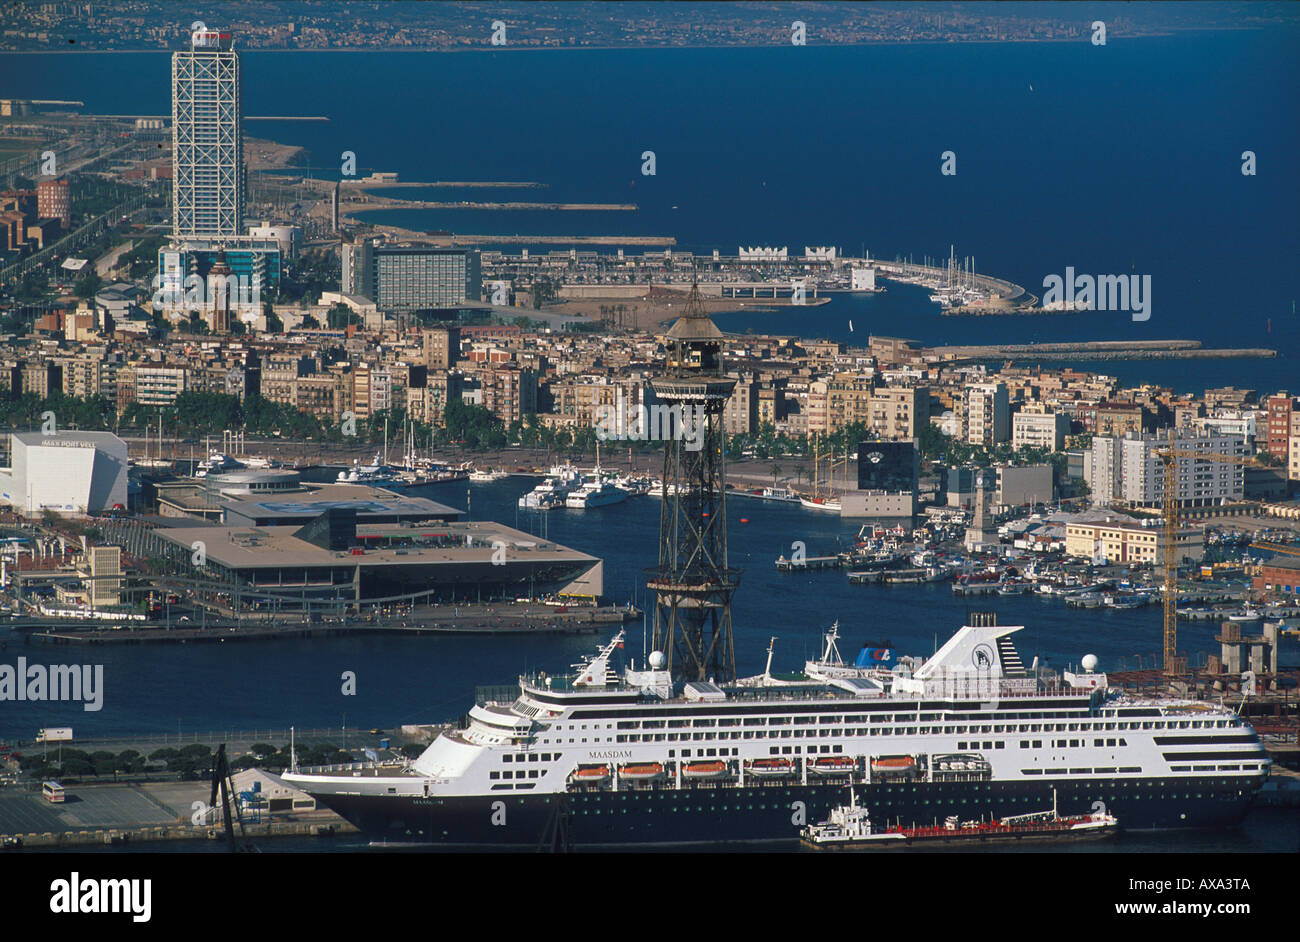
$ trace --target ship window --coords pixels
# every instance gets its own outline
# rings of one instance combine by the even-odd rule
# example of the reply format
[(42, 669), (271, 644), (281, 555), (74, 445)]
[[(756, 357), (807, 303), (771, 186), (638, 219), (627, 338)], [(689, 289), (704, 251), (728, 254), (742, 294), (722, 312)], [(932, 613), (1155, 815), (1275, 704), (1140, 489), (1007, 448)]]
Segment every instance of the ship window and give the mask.
[(956, 748), (959, 750), (967, 750), (967, 743), (963, 741), (959, 741)]
[(1118, 745), (1121, 746), (1127, 746), (1127, 741), (1123, 738), (1119, 738), (1118, 741)]
[(671, 748), (668, 752), (668, 757), (670, 758), (674, 758), (675, 756), (675, 750)]
[(769, 747), (769, 755), (777, 755), (780, 751), (779, 747)]
[(490, 771), (489, 776), (490, 780), (496, 780), (500, 778), (500, 771)]
[(692, 753), (690, 749), (682, 749), (682, 757), (690, 757)]
[(1003, 749), (1005, 746), (1005, 742), (1001, 741), (997, 741), (995, 745), (995, 749)]
[(1041, 740), (1034, 740), (1031, 748), (1041, 748), (1042, 742)]
[(790, 746), (785, 746), (780, 748), (782, 753), (787, 755), (791, 754), (792, 750)]
[(1094, 740), (1094, 747), (1099, 747), (1104, 746), (1104, 740), (1099, 738)]
[(1030, 744), (1028, 740), (1020, 740), (1020, 748), (1029, 748)]
[(513, 754), (506, 754), (502, 756), (502, 761), (507, 763), (513, 760)]

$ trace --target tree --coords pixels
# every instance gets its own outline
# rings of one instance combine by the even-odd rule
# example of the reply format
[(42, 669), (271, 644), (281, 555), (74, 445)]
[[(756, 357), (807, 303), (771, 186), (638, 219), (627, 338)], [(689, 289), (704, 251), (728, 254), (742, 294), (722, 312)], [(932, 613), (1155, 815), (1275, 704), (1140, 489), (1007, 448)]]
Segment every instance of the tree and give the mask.
[(269, 333), (278, 333), (283, 332), (284, 328), (283, 322), (275, 313), (272, 305), (270, 301), (265, 301), (263, 305), (263, 312), (265, 324), (265, 331)]
[(327, 313), (327, 325), (330, 329), (341, 330), (352, 324), (358, 324), (362, 321), (359, 316), (344, 304), (339, 303), (334, 305)]
[(83, 299), (88, 299), (92, 297), (99, 291), (103, 284), (103, 280), (92, 270), (77, 280), (74, 289), (74, 293), (79, 297)]

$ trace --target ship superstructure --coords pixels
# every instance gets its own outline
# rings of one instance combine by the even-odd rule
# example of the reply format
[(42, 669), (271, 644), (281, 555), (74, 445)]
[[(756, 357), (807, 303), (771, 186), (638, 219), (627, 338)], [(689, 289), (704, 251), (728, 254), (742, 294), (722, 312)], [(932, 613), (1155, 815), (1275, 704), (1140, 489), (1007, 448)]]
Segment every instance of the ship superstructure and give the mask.
[(965, 625), (930, 659), (902, 658), (893, 670), (762, 685), (673, 679), (661, 651), (618, 672), (613, 664), (624, 642), (621, 632), (567, 677), (521, 676), (514, 698), (481, 696), (459, 729), (446, 731), (410, 764), (303, 770), (285, 776), (383, 842), (441, 845), (536, 847), (562, 818), (573, 846), (661, 845), (796, 841), (803, 825), (825, 819), (851, 785), (874, 820), (926, 822), (953, 814), (1002, 818), (1039, 810), (1054, 799), (1064, 815), (1109, 812), (1130, 829), (1230, 825), (1242, 820), (1270, 765), (1255, 731), (1229, 709), (1196, 701), (1134, 697), (1110, 688), (1090, 655), (1080, 670), (1056, 676), (1024, 666), (1010, 638), (1020, 626)]

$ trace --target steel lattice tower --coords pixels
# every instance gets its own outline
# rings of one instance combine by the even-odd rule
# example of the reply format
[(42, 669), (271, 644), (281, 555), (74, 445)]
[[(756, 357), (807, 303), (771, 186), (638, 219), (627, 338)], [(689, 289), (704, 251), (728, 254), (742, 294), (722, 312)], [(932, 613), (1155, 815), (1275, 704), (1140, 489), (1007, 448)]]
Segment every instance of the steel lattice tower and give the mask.
[(191, 33), (189, 48), (172, 54), (173, 205), (172, 219), (173, 237), (241, 235), (245, 208), (245, 176), (243, 158), (240, 64), (230, 34), (204, 29)]
[(667, 668), (682, 679), (728, 681), (736, 677), (730, 601), (741, 572), (728, 566), (725, 494), (725, 439), (722, 413), (736, 383), (722, 373), (722, 334), (701, 307), (697, 285), (693, 283), (685, 312), (667, 333), (671, 346), (666, 374), (651, 381), (654, 394), (674, 421), (680, 420), (670, 434), (663, 434), (663, 420), (657, 430), (666, 440), (663, 475), (664, 494), (661, 515), (658, 566), (648, 571), (647, 587), (656, 593), (653, 636), (655, 648), (667, 654)]

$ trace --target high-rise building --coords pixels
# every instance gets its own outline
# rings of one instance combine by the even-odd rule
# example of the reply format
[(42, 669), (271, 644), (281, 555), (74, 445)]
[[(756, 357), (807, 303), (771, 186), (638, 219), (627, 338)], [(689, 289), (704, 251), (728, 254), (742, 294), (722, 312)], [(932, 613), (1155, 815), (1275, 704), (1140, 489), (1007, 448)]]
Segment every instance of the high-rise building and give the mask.
[(172, 54), (173, 207), (173, 236), (177, 238), (200, 236), (213, 237), (241, 234), (245, 205), (245, 173), (243, 157), (240, 64), (230, 33), (201, 29), (191, 33), (189, 48)]
[(1300, 410), (1297, 399), (1283, 390), (1275, 395), (1268, 397), (1266, 404), (1267, 414), (1267, 432), (1265, 446), (1269, 454), (1284, 460), (1288, 457), (1291, 420), (1292, 415)]
[(68, 181), (64, 179), (43, 179), (37, 183), (38, 218), (58, 219), (65, 230), (71, 227), (71, 213)]
[(401, 313), (453, 308), (481, 298), (481, 274), (479, 253), (465, 248), (414, 244), (387, 245), (364, 241), (343, 246), (342, 277), (341, 292), (371, 299), (381, 311)]
[(1005, 383), (974, 383), (966, 386), (965, 421), (965, 439), (968, 444), (992, 446), (1008, 441), (1010, 437), (1009, 395)]
[[(1090, 481), (1093, 502), (1097, 507), (1119, 502), (1136, 507), (1158, 507), (1162, 504), (1166, 482), (1160, 451), (1171, 447), (1180, 452), (1215, 455), (1221, 458), (1240, 458), (1246, 454), (1242, 436), (1166, 429), (1155, 435), (1131, 432), (1123, 437), (1098, 436), (1093, 438)], [(1187, 454), (1176, 457), (1175, 480), (1170, 482), (1179, 506), (1211, 506), (1241, 500), (1244, 494), (1245, 471), (1243, 465), (1230, 460), (1202, 460)]]

